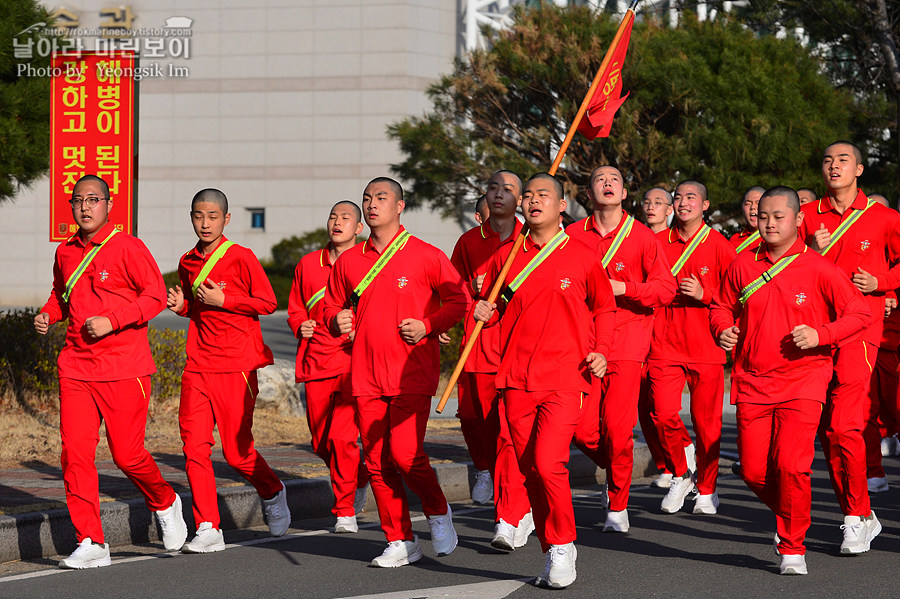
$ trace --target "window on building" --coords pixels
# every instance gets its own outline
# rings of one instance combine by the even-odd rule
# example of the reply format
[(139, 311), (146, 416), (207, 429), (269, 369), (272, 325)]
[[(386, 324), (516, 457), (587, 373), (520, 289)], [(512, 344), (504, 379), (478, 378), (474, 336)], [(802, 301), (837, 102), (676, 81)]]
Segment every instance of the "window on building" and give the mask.
[(250, 215), (250, 223), (251, 229), (262, 231), (265, 231), (265, 208), (247, 208)]

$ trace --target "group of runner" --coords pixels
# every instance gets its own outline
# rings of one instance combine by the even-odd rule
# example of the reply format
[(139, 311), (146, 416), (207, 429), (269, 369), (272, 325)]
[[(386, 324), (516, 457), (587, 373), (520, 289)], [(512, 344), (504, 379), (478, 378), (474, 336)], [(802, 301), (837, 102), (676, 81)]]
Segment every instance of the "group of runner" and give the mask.
[[(841, 554), (866, 552), (882, 527), (869, 504), (869, 492), (887, 490), (881, 451), (897, 431), (897, 326), (887, 327), (900, 283), (900, 214), (870, 199), (856, 185), (864, 164), (858, 147), (840, 140), (825, 149), (822, 170), (827, 192), (820, 200), (786, 187), (750, 188), (743, 197), (745, 229), (728, 240), (705, 223), (708, 190), (698, 180), (646, 191), (641, 206), (644, 224), (625, 211), (625, 176), (613, 166), (599, 166), (589, 177), (592, 214), (562, 229), (567, 203), (561, 182), (544, 172), (524, 180), (509, 170), (494, 172), (476, 209), (480, 225), (461, 235), (451, 257), (408, 233), (399, 221), (405, 206), (401, 185), (383, 176), (369, 182), (361, 202), (339, 201), (328, 214), (328, 246), (305, 256), (296, 267), (287, 320), (298, 341), (296, 380), (304, 382), (313, 449), (330, 466), (336, 533), (353, 533), (370, 484), (388, 545), (371, 565), (397, 568), (424, 555), (412, 528), (404, 483), (421, 498), (435, 555), (449, 555), (458, 543), (451, 510), (424, 450), (425, 429), (439, 377), (439, 345), (453, 324), (464, 322), (464, 342), (481, 330), (458, 383), (459, 420), (476, 472), (473, 501), (495, 504), (495, 529), (490, 545), (506, 552), (521, 548), (535, 531), (545, 559), (536, 583), (562, 589), (576, 580), (576, 530), (567, 467), (572, 442), (607, 472), (605, 531), (625, 533), (630, 527), (627, 510), (633, 466), (633, 430), (638, 421), (662, 475), (652, 484), (668, 489), (660, 510), (677, 513), (695, 490), (694, 514), (716, 514), (726, 352), (732, 352), (731, 401), (736, 404), (741, 477), (776, 515), (775, 544), (782, 574), (806, 574), (804, 538), (810, 524), (811, 468), (817, 431), (844, 519)], [(79, 232), (57, 250), (53, 294), (34, 322), (39, 333), (58, 320), (70, 319), (66, 345), (60, 355), (61, 428), (67, 499), (80, 546), (61, 567), (91, 567), (110, 563), (102, 532), (93, 451), (101, 418), (106, 421), (113, 458), (142, 491), (160, 520), (165, 548), (199, 553), (223, 549), (210, 458), (213, 425), (218, 425), (226, 460), (258, 489), (272, 534), (284, 534), (291, 522), (283, 485), (253, 448), (251, 429), (257, 369), (273, 362), (259, 332), (258, 316), (275, 311), (274, 293), (254, 255), (223, 237), (229, 216), (224, 193), (208, 188), (194, 196), (191, 215), (199, 241), (178, 265), (181, 284), (165, 292), (158, 269), (141, 241), (116, 232), (105, 219), (113, 203), (103, 180), (88, 175), (74, 187), (72, 205)], [(198, 533), (189, 543), (179, 500), (142, 445), (152, 365), (145, 325), (163, 306), (191, 319), (179, 417)], [(686, 382), (695, 444), (679, 415)], [(365, 221), (370, 233), (365, 243), (355, 243)], [(497, 280), (501, 292), (495, 301), (487, 301)]]

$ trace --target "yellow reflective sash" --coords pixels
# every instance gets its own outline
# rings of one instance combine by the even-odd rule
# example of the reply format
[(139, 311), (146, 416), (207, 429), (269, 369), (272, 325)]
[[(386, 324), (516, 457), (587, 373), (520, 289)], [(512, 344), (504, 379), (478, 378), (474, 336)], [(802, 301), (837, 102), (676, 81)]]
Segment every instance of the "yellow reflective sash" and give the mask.
[(859, 210), (855, 210), (844, 222), (840, 224), (831, 237), (830, 243), (822, 250), (821, 255), (825, 255), (847, 231), (867, 210), (876, 203), (870, 199), (865, 208)]
[(750, 246), (755, 242), (761, 238), (760, 234), (758, 230), (752, 233), (746, 240), (736, 247), (736, 253), (739, 254)]
[(195, 297), (200, 285), (206, 280), (212, 269), (216, 264), (224, 255), (227, 250), (234, 244), (229, 239), (220, 244), (207, 261), (192, 283), (191, 287), (193, 296)]
[(528, 263), (525, 267), (503, 291), (501, 295), (508, 303), (514, 293), (525, 281), (550, 255), (555, 250), (562, 246), (564, 242), (568, 240), (568, 236), (562, 228)]
[(686, 247), (681, 256), (671, 268), (671, 271), (674, 276), (678, 274), (697, 247), (706, 240), (710, 233), (711, 229), (709, 226), (703, 223), (701, 228), (695, 235), (692, 241)]
[(771, 267), (764, 272), (756, 279), (742, 289), (739, 301), (744, 305), (752, 295), (770, 281), (777, 275), (783, 271), (795, 260), (802, 254), (806, 252), (808, 248), (804, 248), (802, 253), (793, 255), (786, 259), (780, 259)]
[(353, 307), (357, 307), (362, 294), (397, 252), (404, 247), (410, 236), (408, 232), (404, 230), (395, 238), (357, 286), (352, 293), (349, 300)]
[(319, 290), (312, 296), (309, 299), (305, 304), (307, 312), (310, 312), (315, 305), (324, 298), (326, 292), (327, 286)]
[(614, 239), (610, 247), (607, 251), (602, 259), (602, 264), (603, 268), (606, 268), (613, 258), (622, 244), (625, 237), (627, 237), (632, 229), (634, 222), (634, 218), (627, 214), (625, 214), (625, 222)]
[(118, 231), (114, 227), (111, 232), (104, 241), (89, 251), (82, 259), (78, 266), (65, 283), (65, 290), (62, 296), (63, 302), (68, 302), (75, 285), (100, 250)]

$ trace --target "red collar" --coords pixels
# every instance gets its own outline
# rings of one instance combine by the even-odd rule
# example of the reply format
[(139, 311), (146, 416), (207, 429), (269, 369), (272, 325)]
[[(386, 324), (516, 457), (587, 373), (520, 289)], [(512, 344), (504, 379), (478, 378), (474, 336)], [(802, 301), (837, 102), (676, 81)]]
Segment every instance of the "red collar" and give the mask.
[(218, 245), (214, 248), (206, 255), (201, 254), (198, 249), (199, 243), (192, 248), (188, 253), (188, 255), (193, 255), (201, 259), (201, 260), (205, 259), (210, 255), (223, 243), (228, 239), (223, 234)]
[[(370, 236), (366, 241), (363, 246), (363, 251), (364, 255), (367, 251), (373, 250), (379, 254), (381, 253), (374, 246)], [(394, 240), (398, 236), (406, 229), (401, 224), (397, 232), (386, 245), (385, 248), (387, 248)]]
[[(799, 236), (798, 237), (789, 249), (779, 259), (791, 256), (792, 255), (803, 253), (807, 250), (807, 246)], [(754, 250), (755, 254), (755, 261), (766, 260), (774, 265), (774, 261), (769, 256), (768, 247), (764, 241)]]
[[(102, 228), (98, 230), (88, 243), (95, 245), (99, 245), (105, 241), (112, 233), (112, 232), (115, 227), (111, 222), (107, 222)], [(69, 243), (74, 243), (83, 248), (88, 246), (82, 239), (79, 233), (76, 234), (69, 238)]]
[(533, 240), (529, 232), (526, 236), (523, 245), (523, 251), (527, 252), (531, 250), (536, 249), (540, 250), (546, 243), (540, 246), (537, 245)]
[(622, 217), (618, 225), (611, 231), (605, 235), (597, 228), (596, 221), (593, 214), (589, 215), (585, 220), (584, 230), (587, 231), (592, 230), (603, 238), (616, 234), (625, 224), (629, 215), (622, 209)]
[[(868, 198), (862, 190), (858, 188), (856, 197), (849, 207), (858, 210), (864, 209), (868, 203)], [(829, 211), (836, 211), (831, 200), (831, 195), (827, 195), (820, 199), (817, 205), (817, 210), (819, 214)]]

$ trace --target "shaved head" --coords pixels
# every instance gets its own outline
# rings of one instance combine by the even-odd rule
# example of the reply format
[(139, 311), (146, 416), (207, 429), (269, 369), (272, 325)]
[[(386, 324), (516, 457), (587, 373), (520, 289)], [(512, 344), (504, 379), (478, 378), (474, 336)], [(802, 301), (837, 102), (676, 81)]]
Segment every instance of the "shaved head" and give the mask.
[(214, 188), (207, 188), (199, 191), (195, 194), (192, 200), (191, 207), (192, 211), (198, 203), (211, 203), (216, 205), (222, 212), (222, 214), (228, 214), (228, 202), (227, 198), (223, 192)]
[(562, 183), (554, 176), (546, 172), (540, 172), (534, 174), (528, 179), (528, 183), (535, 180), (539, 179), (543, 179), (551, 181), (557, 194), (559, 199), (564, 199), (564, 189)]
[(83, 182), (92, 181), (99, 183), (104, 192), (104, 197), (109, 198), (110, 196), (109, 187), (107, 183), (101, 178), (97, 176), (92, 174), (88, 174), (83, 176), (78, 180), (73, 188), (73, 196), (78, 185)]
[(791, 209), (796, 216), (800, 211), (800, 206), (801, 206), (798, 194), (794, 189), (784, 186), (777, 186), (764, 191), (759, 201), (761, 210), (764, 202), (767, 198), (778, 197), (783, 197), (787, 199), (787, 207)]

